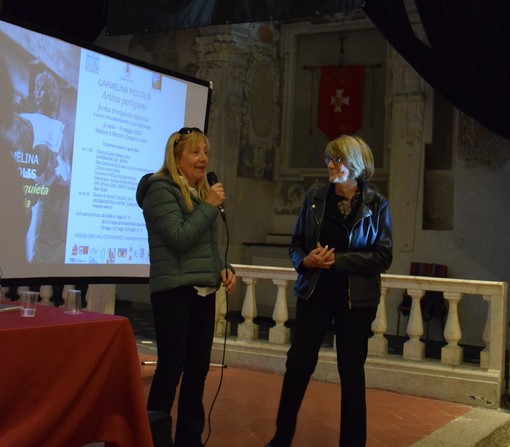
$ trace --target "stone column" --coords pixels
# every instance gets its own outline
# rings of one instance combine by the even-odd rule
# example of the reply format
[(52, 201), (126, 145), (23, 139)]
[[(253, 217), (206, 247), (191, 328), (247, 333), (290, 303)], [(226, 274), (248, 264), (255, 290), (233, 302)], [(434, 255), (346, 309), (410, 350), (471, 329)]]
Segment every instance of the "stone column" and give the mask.
[(225, 204), (228, 222), (232, 224), (233, 203), (240, 166), (246, 168), (252, 177), (272, 177), (272, 163), (268, 166), (266, 159), (273, 159), (267, 154), (276, 147), (275, 139), (278, 134), (278, 108), (277, 104), (279, 80), (278, 71), (278, 61), (275, 42), (277, 35), (275, 29), (266, 24), (243, 24), (239, 25), (208, 27), (200, 30), (202, 36), (196, 37), (194, 48), (197, 59), (197, 69), (194, 75), (198, 78), (211, 81), (213, 85), (208, 134), (212, 147), (209, 169), (216, 171), (221, 182), (225, 185), (227, 198)]
[(391, 118), (391, 128), (389, 141), (391, 161), (390, 166), (390, 182), (389, 195), (391, 202), (400, 204), (392, 208), (393, 232), (397, 236), (395, 246), (398, 250), (413, 253), (416, 223), (420, 215), (421, 204), (420, 191), (421, 179), (423, 175), (424, 127), (424, 111), (425, 107), (424, 82), (411, 66), (409, 66), (395, 50), (390, 50), (391, 70), (387, 100), (390, 102)]
[(213, 85), (209, 120), (208, 135), (211, 142), (211, 154), (209, 162), (209, 169), (216, 172), (221, 182), (225, 185), (226, 195), (225, 207), (228, 221), (232, 208), (228, 206), (235, 194), (237, 173), (237, 165), (241, 133), (242, 118), (245, 113), (243, 102), (243, 86), (249, 61), (249, 51), (246, 46), (247, 36), (242, 27), (232, 26), (225, 27), (212, 27), (207, 29), (208, 34), (196, 37), (194, 48), (197, 58), (198, 69), (194, 75), (198, 78), (211, 81)]

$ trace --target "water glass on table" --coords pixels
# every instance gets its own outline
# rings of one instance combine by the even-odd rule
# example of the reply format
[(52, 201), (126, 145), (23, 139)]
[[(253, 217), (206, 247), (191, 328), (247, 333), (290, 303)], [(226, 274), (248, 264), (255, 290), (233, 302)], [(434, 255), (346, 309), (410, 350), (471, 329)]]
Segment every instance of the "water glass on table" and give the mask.
[(35, 291), (22, 291), (20, 299), (21, 303), (21, 317), (35, 317), (36, 313), (36, 307), (38, 300), (39, 296), (39, 292)]
[(82, 305), (81, 294), (81, 290), (68, 290), (67, 293), (65, 303), (65, 312), (63, 313), (70, 314), (81, 314)]

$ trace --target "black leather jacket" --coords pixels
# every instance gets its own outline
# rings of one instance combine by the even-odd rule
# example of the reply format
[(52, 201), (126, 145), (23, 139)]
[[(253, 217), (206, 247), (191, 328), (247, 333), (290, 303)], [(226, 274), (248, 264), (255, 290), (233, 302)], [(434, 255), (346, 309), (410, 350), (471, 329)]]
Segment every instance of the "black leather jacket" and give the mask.
[[(381, 195), (365, 185), (361, 185), (361, 201), (352, 230), (349, 235), (349, 248), (347, 252), (341, 252), (335, 251), (335, 268), (348, 274), (349, 292), (349, 305), (356, 307), (378, 306), (380, 298), (380, 274), (390, 267), (392, 260), (392, 236), (390, 215), (387, 200)], [(323, 221), (329, 186), (308, 193), (302, 208), (294, 231), (289, 249), (290, 260), (299, 274), (295, 284), (295, 293), (298, 298), (308, 299), (314, 290), (320, 275), (321, 269), (303, 267), (302, 260), (317, 246)]]

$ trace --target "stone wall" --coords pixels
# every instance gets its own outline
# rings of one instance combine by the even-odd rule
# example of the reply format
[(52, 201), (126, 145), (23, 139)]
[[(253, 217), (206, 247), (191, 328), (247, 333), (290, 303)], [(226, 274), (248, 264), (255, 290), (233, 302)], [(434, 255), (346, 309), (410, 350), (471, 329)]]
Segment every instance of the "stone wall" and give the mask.
[[(226, 207), (230, 236), (229, 259), (232, 263), (250, 263), (245, 243), (271, 243), (270, 236), (291, 233), (304, 191), (325, 177), (319, 165), (297, 170), (289, 169), (288, 159), (293, 151), (321, 151), (322, 147), (306, 147), (288, 137), (291, 128), (289, 100), (294, 111), (304, 107), (310, 99), (301, 94), (289, 98), (288, 83), (300, 68), (288, 63), (292, 46), (283, 45), (288, 28), (275, 23), (263, 23), (212, 27), (161, 34), (116, 37), (100, 36), (97, 45), (173, 70), (212, 81), (214, 85), (208, 133), (212, 143), (210, 167), (217, 172), (227, 191)], [(380, 56), (384, 69), (384, 136), (376, 140), (382, 147), (382, 161), (375, 178), (390, 200), (395, 240), (394, 262), (389, 273), (408, 274), (411, 261), (446, 263), (450, 277), (456, 278), (506, 281), (510, 280), (510, 237), (506, 230), (510, 209), (506, 204), (510, 173), (509, 157), (510, 143), (490, 133), (468, 117), (454, 111), (452, 125), (451, 166), (447, 173), (435, 171), (427, 174), (428, 185), (425, 189), (425, 146), (431, 143), (433, 132), (433, 92), (418, 74), (392, 49), (383, 44)], [(310, 38), (325, 28), (329, 32), (366, 32), (376, 36), (369, 22), (355, 16), (338, 23), (292, 24), (293, 28), (308, 28)], [(482, 329), (476, 316), (480, 310), (465, 301), (459, 304), (460, 319), (469, 323), (470, 330), (463, 334), (462, 342), (469, 343), (478, 339)], [(424, 206), (432, 215), (435, 209), (448, 220), (449, 230), (427, 230), (423, 228)], [(395, 314), (389, 313), (389, 327), (395, 327), (398, 296), (388, 298), (388, 307), (395, 306)], [(242, 288), (231, 299), (230, 309), (240, 308)], [(439, 328), (431, 328), (431, 337), (440, 338)], [(223, 228), (220, 235), (222, 243), (226, 243), (227, 234)], [(355, 50), (349, 57), (356, 62)], [(304, 32), (298, 39), (307, 39)]]

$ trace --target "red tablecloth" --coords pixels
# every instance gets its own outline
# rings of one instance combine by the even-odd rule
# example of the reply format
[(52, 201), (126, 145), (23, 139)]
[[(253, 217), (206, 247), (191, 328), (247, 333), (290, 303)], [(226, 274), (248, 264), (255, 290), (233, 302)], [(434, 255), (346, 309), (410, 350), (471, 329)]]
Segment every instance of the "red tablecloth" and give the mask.
[(19, 311), (0, 312), (0, 447), (80, 447), (93, 441), (105, 441), (107, 446), (132, 447), (153, 447), (140, 370), (140, 365), (131, 325), (124, 317), (87, 312), (77, 315), (64, 314), (63, 309), (38, 304), (36, 318), (21, 318)]

